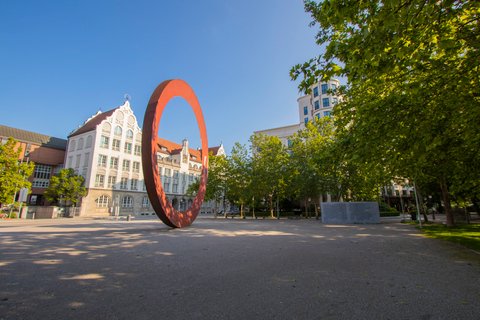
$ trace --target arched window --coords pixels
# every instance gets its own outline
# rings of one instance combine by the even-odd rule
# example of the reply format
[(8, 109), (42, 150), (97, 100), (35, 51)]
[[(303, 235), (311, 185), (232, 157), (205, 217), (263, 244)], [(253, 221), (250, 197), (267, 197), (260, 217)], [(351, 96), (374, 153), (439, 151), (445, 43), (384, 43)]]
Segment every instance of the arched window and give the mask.
[(89, 148), (92, 146), (92, 142), (93, 140), (91, 135), (90, 134), (87, 138), (86, 142), (86, 146), (84, 147)]
[(78, 142), (77, 150), (79, 150), (83, 149), (84, 141), (83, 137), (82, 139), (81, 137)]
[(97, 204), (97, 207), (109, 207), (110, 198), (108, 196), (104, 195), (102, 195), (96, 200)]
[(122, 200), (122, 207), (125, 208), (129, 208), (133, 207), (133, 198), (129, 196), (125, 196)]
[(133, 131), (131, 130), (127, 130), (126, 135), (127, 138), (133, 138)]
[(143, 197), (142, 202), (142, 207), (144, 208), (148, 208), (149, 206), (149, 198), (147, 197)]
[(122, 128), (120, 126), (116, 126), (114, 130), (114, 134), (117, 135), (122, 135)]
[(75, 140), (71, 140), (70, 143), (69, 147), (69, 151), (73, 151), (75, 150), (75, 146), (76, 144)]

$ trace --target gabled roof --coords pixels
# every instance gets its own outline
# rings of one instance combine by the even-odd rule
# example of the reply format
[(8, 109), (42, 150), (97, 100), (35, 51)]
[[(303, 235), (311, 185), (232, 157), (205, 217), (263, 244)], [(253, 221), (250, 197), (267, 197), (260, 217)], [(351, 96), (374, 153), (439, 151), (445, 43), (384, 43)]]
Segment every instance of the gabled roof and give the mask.
[[(157, 137), (157, 139), (158, 151), (161, 153), (171, 155), (180, 154), (183, 148), (183, 146), (179, 144)], [(189, 154), (190, 152), (190, 157), (192, 161), (197, 161), (193, 160), (192, 156), (196, 157), (196, 158), (198, 162), (201, 162), (201, 151), (189, 148), (188, 147)], [(167, 148), (167, 151), (161, 149), (163, 147)]]
[(82, 126), (76, 130), (71, 133), (68, 137), (69, 138), (78, 135), (83, 134), (83, 133), (95, 130), (96, 126), (98, 125), (104, 120), (108, 117), (112, 115), (117, 108), (110, 110), (103, 113), (98, 113), (90, 119)]
[(208, 149), (209, 152), (208, 153), (212, 152), (213, 155), (217, 155), (218, 151), (220, 148), (220, 146), (216, 146), (218, 147), (212, 147)]
[(29, 143), (46, 147), (62, 150), (66, 150), (67, 140), (53, 137), (28, 131), (14, 128), (6, 126), (0, 125), (0, 136), (8, 137), (12, 137), (16, 140), (22, 142)]

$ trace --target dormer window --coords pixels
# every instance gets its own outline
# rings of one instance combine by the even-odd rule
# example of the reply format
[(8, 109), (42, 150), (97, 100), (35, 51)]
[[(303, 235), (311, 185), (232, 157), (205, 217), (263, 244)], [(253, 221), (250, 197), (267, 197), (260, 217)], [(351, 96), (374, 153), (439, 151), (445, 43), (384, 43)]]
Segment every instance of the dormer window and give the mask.
[(117, 135), (122, 135), (122, 128), (120, 126), (116, 126), (114, 130), (114, 134)]

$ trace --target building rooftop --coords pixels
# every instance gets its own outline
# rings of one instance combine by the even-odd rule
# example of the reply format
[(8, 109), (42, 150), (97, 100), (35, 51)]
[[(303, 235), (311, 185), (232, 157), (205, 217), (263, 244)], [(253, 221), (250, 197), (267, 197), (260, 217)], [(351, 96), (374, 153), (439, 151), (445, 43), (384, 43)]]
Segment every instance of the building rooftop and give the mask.
[(103, 113), (100, 111), (95, 115), (89, 119), (81, 126), (77, 129), (73, 131), (72, 132), (68, 137), (72, 137), (87, 132), (95, 130), (96, 126), (99, 124), (108, 117), (112, 115), (117, 108), (114, 108), (114, 109), (107, 111)]
[(8, 137), (12, 137), (18, 141), (33, 144), (39, 145), (45, 147), (62, 150), (66, 150), (67, 144), (67, 140), (53, 137), (41, 134), (19, 129), (14, 128), (6, 126), (0, 125), (0, 136)]

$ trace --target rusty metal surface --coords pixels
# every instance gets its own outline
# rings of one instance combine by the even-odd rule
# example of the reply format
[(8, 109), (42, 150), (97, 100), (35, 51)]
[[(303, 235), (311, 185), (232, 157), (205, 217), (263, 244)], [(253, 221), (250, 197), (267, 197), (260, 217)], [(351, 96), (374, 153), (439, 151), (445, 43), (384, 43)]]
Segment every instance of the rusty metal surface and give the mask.
[[(144, 178), (147, 191), (151, 204), (157, 215), (166, 225), (177, 228), (186, 227), (190, 225), (196, 218), (202, 205), (206, 189), (208, 166), (208, 143), (205, 123), (202, 111), (197, 98), (193, 90), (185, 81), (178, 79), (167, 80), (158, 85), (150, 99), (146, 111), (143, 124), (142, 147), (142, 161)], [(162, 114), (167, 104), (172, 98), (178, 96), (184, 98), (193, 109), (199, 129), (202, 145), (202, 171), (199, 188), (195, 199), (192, 205), (186, 211), (178, 211), (170, 204), (164, 192), (158, 169), (157, 156), (157, 139), (158, 129)]]

